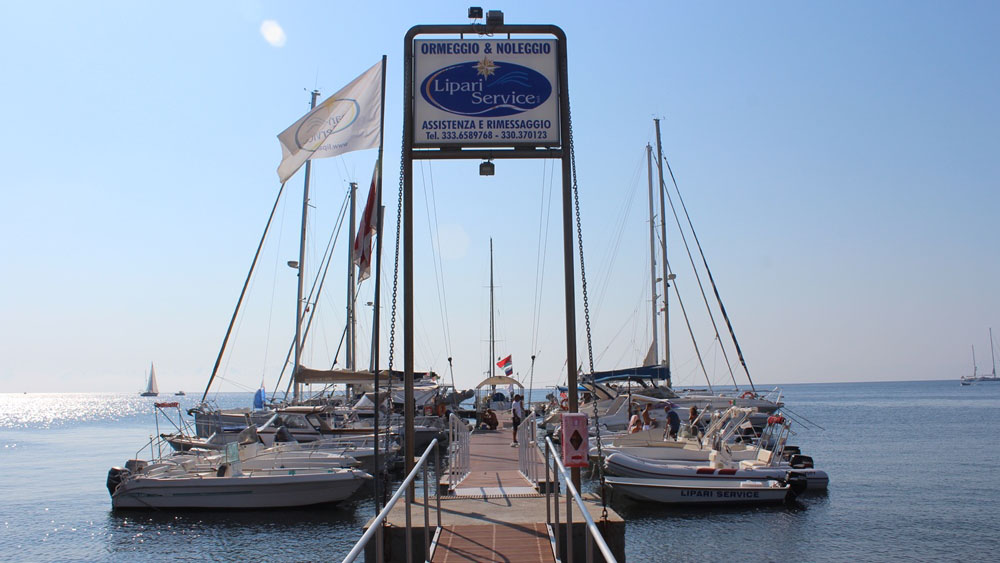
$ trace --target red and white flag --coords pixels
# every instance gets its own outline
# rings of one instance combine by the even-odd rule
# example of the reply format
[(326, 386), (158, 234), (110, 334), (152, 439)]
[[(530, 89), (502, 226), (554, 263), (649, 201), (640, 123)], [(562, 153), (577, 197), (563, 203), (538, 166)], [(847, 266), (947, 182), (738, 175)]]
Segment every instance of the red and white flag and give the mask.
[(374, 172), (366, 205), (361, 217), (356, 238), (353, 244), (353, 262), (358, 268), (358, 284), (370, 277), (372, 248), (372, 242), (377, 229), (378, 202), (376, 200), (378, 166), (377, 162)]
[(508, 355), (507, 357), (502, 359), (498, 361), (496, 365), (504, 370), (504, 371), (507, 376), (511, 376), (513, 372), (512, 363), (512, 356)]

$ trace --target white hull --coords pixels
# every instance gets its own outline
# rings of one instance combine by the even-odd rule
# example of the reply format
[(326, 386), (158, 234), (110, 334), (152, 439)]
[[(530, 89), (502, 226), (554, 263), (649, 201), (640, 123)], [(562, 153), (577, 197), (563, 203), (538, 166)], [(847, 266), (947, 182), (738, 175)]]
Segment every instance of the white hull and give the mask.
[(700, 481), (690, 480), (608, 477), (606, 480), (613, 490), (634, 499), (669, 504), (688, 504), (711, 505), (736, 504), (757, 504), (780, 503), (784, 501), (789, 492), (789, 486), (776, 481), (746, 481), (718, 484), (707, 484)]
[(784, 479), (790, 471), (805, 477), (808, 490), (824, 490), (828, 488), (829, 478), (826, 472), (813, 468), (796, 469), (789, 466), (746, 468), (717, 468), (706, 465), (685, 465), (656, 463), (621, 454), (612, 454), (606, 458), (606, 469), (609, 474), (625, 477), (664, 479), (692, 479), (707, 483), (728, 483), (749, 480), (775, 480)]
[(211, 473), (192, 474), (181, 477), (150, 478), (141, 476), (125, 479), (112, 496), (113, 508), (240, 508), (245, 509), (290, 507), (339, 502), (351, 496), (370, 476), (362, 472), (353, 470), (333, 470), (321, 472), (289, 471), (249, 472), (239, 476), (218, 477)]

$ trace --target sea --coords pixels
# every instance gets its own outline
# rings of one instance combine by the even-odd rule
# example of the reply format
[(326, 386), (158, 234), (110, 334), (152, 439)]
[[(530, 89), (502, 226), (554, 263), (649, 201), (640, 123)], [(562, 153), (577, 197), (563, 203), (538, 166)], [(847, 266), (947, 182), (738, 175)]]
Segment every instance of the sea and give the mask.
[[(626, 519), (626, 560), (635, 561), (1000, 561), (1000, 383), (982, 383), (964, 387), (957, 380), (781, 385), (795, 433), (789, 443), (797, 445), (831, 476), (829, 492), (804, 496), (794, 505), (763, 508), (669, 508), (612, 497), (609, 502)], [(0, 560), (7, 561), (339, 561), (348, 553), (375, 507), (367, 490), (336, 506), (270, 511), (113, 511), (105, 484), (108, 468), (150, 453), (142, 450), (156, 430), (152, 399), (126, 393), (30, 394), (0, 394)], [(215, 396), (220, 406), (250, 406), (250, 394), (236, 393)], [(196, 397), (159, 397), (160, 401), (179, 399), (182, 407), (193, 406)], [(586, 486), (595, 491), (599, 482), (591, 479)], [(170, 428), (161, 418), (159, 432)]]

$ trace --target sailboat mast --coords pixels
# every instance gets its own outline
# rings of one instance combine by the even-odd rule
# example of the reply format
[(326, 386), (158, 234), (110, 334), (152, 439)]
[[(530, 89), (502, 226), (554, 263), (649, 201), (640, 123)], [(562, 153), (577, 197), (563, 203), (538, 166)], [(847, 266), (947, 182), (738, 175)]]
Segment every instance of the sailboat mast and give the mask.
[[(297, 266), (297, 292), (296, 307), (294, 364), (292, 374), (294, 383), (293, 400), (298, 402), (301, 392), (301, 385), (297, 378), (301, 360), (301, 350), (302, 344), (301, 339), (303, 287), (304, 282), (305, 248), (311, 167), (311, 160), (306, 160), (305, 167), (305, 177), (304, 181), (299, 258)], [(317, 89), (311, 92), (311, 99), (310, 110), (315, 109), (317, 99), (320, 93)]]
[[(356, 326), (355, 309), (355, 272), (353, 260), (353, 252), (348, 251), (347, 256), (347, 308), (346, 312), (347, 318), (347, 325), (346, 368), (353, 371), (356, 367), (356, 360), (355, 355), (356, 341), (355, 330)], [(349, 196), (349, 229), (348, 240), (352, 245), (355, 239), (356, 205), (357, 182), (351, 182)]]
[(973, 366), (974, 366), (973, 377), (977, 377), (977, 369), (976, 362), (974, 344), (970, 347), (972, 348)]
[(663, 173), (663, 161), (660, 128), (660, 119), (654, 119), (656, 131), (657, 151), (657, 162), (659, 185), (659, 193), (661, 216), (662, 273), (664, 292), (663, 296), (664, 328), (664, 346), (665, 351), (663, 363), (666, 368), (667, 377), (669, 383), (671, 374), (670, 369), (669, 315), (669, 288), (667, 242), (665, 206), (664, 194), (665, 188)]
[(495, 341), (494, 318), (494, 286), (493, 263), (493, 242), (491, 237), (490, 240), (490, 330), (490, 375), (492, 378), (495, 374)]
[(654, 364), (659, 365), (658, 346), (657, 313), (658, 300), (656, 282), (655, 237), (654, 209), (653, 190), (652, 157), (652, 150), (651, 146), (648, 142), (646, 147), (647, 165), (648, 189), (649, 221), (650, 257), (651, 303), (651, 312), (652, 340), (653, 358)]
[(996, 372), (995, 357), (993, 341), (992, 332), (992, 328), (989, 329), (991, 349), (992, 371), (993, 378), (996, 378)]

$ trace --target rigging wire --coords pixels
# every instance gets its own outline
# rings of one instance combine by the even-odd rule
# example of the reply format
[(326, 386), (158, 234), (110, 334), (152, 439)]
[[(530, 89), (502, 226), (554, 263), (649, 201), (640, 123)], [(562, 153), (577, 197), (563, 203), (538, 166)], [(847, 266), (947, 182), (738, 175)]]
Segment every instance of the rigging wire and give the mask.
[[(675, 278), (673, 286), (690, 336), (696, 353), (699, 364), (703, 372), (710, 391), (714, 393), (710, 379), (704, 365), (700, 351), (685, 308)], [(668, 260), (667, 265), (668, 273), (673, 273)]]
[[(665, 185), (659, 186), (663, 191), (669, 204), (679, 231), (695, 277), (713, 328), (715, 334), (715, 338), (721, 340), (713, 313), (705, 292), (704, 285), (694, 261), (692, 252), (685, 233), (678, 216), (677, 210), (674, 204), (671, 196)], [(735, 388), (739, 390), (738, 386), (724, 347), (723, 346), (722, 351)], [(658, 166), (662, 168), (662, 163), (658, 162)], [(673, 180), (673, 175), (671, 171), (671, 177)], [(666, 220), (664, 212), (664, 221)]]
[(221, 360), (223, 356), (236, 319), (248, 287), (249, 286), (262, 248), (276, 210), (283, 194), (285, 183), (282, 183), (272, 208), (250, 267), (231, 319), (230, 323), (225, 335), (210, 378), (200, 402), (204, 403), (206, 397), (212, 384), (213, 379), (216, 377)]
[[(421, 175), (424, 191), (424, 197), (431, 251), (442, 330), (445, 340), (446, 355), (452, 357), (452, 353), (445, 283), (443, 269), (443, 262), (440, 249), (440, 234), (432, 166), (430, 161), (427, 162), (427, 175), (424, 175), (424, 161), (420, 160), (420, 167)], [(430, 179), (430, 188), (428, 191), (427, 176)]]
[[(535, 277), (535, 293), (533, 303), (531, 348), (533, 356), (541, 352), (538, 347), (538, 337), (541, 314), (540, 315), (543, 290), (548, 236), (551, 216), (554, 172), (556, 166), (548, 166), (548, 159), (543, 159), (542, 189), (540, 205), (538, 238), (539, 242), (536, 252)], [(548, 186), (546, 187), (545, 167), (549, 167)], [(546, 189), (548, 194), (546, 199)]]
[(643, 150), (642, 157), (636, 161), (631, 180), (629, 185), (631, 189), (627, 190), (625, 199), (620, 206), (615, 224), (609, 237), (610, 243), (600, 263), (602, 267), (598, 270), (596, 299), (594, 305), (595, 317), (601, 317), (605, 298), (611, 285), (611, 278), (615, 272), (614, 263), (620, 255), (621, 244), (636, 197), (639, 192), (639, 180), (641, 176), (641, 165), (645, 154)]
[(687, 220), (690, 229), (700, 254), (715, 296), (731, 336), (740, 362), (746, 374), (751, 387), (752, 391), (757, 392), (748, 369), (744, 356), (740, 347), (733, 328), (723, 303), (713, 276), (707, 262), (706, 258), (682, 197), (674, 175), (666, 157), (664, 155), (664, 162), (666, 165), (679, 200)]
[[(337, 241), (345, 219), (350, 198), (349, 190), (343, 202), (337, 219), (328, 240), (327, 245), (306, 300), (306, 304), (313, 304), (312, 308), (308, 317), (305, 321), (305, 326), (301, 338), (305, 341), (311, 329), (312, 322), (316, 315), (319, 296), (332, 260), (333, 253), (336, 248)], [(271, 401), (275, 398), (282, 380), (291, 360), (295, 345), (294, 340), (290, 346), (272, 394)], [(285, 391), (285, 396), (287, 397), (295, 378), (289, 377), (289, 381)]]

